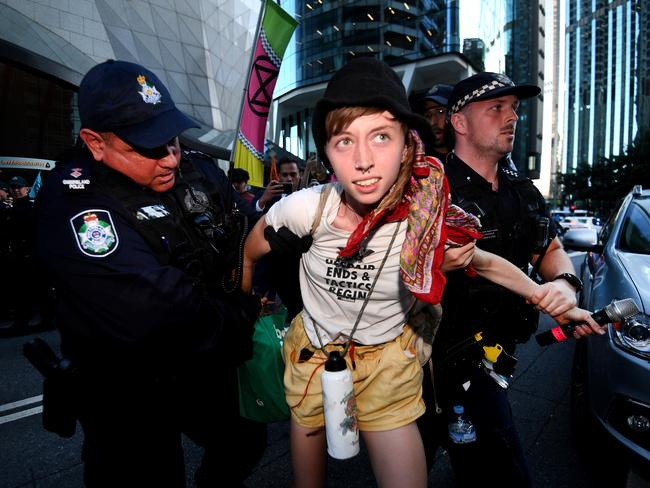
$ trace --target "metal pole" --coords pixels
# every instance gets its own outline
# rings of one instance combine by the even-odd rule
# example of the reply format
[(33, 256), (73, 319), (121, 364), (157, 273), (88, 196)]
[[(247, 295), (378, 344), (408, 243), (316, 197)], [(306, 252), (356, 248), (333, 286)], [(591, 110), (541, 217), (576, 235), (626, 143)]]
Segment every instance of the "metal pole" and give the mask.
[(256, 34), (253, 43), (248, 68), (248, 74), (243, 88), (242, 105), (241, 103), (238, 119), (238, 123), (236, 129), (236, 133), (232, 152), (231, 150), (230, 162), (229, 166), (231, 171), (228, 172), (231, 174), (234, 167), (234, 158), (237, 146), (238, 135), (241, 125), (243, 114), (243, 108), (246, 101), (248, 86), (250, 82), (251, 71), (253, 64), (255, 54), (255, 50), (259, 39), (262, 21), (265, 10), (266, 1), (262, 0), (262, 6), (261, 6), (256, 29)]

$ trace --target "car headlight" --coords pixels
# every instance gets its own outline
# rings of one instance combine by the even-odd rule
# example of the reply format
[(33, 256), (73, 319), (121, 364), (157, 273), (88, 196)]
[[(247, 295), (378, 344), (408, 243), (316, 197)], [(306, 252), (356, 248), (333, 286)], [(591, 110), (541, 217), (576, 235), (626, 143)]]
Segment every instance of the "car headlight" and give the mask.
[(620, 347), (638, 356), (645, 358), (650, 358), (650, 316), (640, 313), (626, 320), (619, 326), (614, 329), (614, 342)]

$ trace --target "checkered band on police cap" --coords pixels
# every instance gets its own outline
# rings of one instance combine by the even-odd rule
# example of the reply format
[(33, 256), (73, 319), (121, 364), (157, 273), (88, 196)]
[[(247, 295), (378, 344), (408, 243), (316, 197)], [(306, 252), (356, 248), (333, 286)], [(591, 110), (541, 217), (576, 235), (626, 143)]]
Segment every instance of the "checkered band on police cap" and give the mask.
[(457, 112), (464, 106), (468, 103), (475, 99), (477, 99), (483, 95), (496, 89), (497, 88), (508, 86), (514, 86), (513, 82), (509, 82), (512, 84), (506, 84), (497, 80), (495, 80), (483, 85), (477, 89), (466, 95), (461, 99), (456, 102), (451, 108), (451, 112)]
[(514, 95), (521, 99), (532, 97), (540, 93), (540, 88), (534, 85), (516, 85), (506, 76), (501, 74), (488, 72), (482, 72), (460, 81), (454, 88), (449, 98), (449, 114), (456, 113), (469, 103), (481, 100), (485, 100), (507, 95)]

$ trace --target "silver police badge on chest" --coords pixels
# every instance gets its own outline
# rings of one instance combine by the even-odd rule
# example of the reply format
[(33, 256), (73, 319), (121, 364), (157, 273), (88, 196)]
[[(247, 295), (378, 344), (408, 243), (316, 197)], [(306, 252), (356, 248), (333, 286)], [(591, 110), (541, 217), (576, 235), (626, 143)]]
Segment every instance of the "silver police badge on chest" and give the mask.
[(170, 213), (164, 205), (160, 204), (157, 204), (139, 208), (136, 213), (136, 218), (139, 220), (153, 220), (166, 217), (170, 215)]
[(209, 200), (207, 196), (204, 192), (200, 190), (195, 187), (188, 187), (185, 192), (184, 201), (185, 208), (190, 212), (201, 212), (208, 208), (209, 208)]

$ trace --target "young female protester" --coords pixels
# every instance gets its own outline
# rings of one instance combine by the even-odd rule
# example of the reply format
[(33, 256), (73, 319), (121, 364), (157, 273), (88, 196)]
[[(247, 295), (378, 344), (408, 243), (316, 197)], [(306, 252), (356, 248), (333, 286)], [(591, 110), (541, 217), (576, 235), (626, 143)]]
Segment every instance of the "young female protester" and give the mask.
[[(271, 250), (264, 233), (286, 227), (293, 235), (313, 237), (313, 242), (301, 260), (300, 280), (304, 309), (293, 322), (284, 340), (285, 392), (291, 411), (291, 445), (295, 487), (324, 486), (326, 465), (324, 421), (320, 375), (327, 351), (340, 350), (348, 343), (346, 359), (352, 374), (357, 405), (357, 422), (364, 439), (379, 487), (425, 487), (427, 475), (423, 446), (415, 421), (425, 411), (421, 396), (422, 368), (413, 352), (416, 335), (407, 322), (416, 299), (437, 305), (444, 286), (444, 276), (440, 270), (447, 238), (447, 187), (440, 161), (424, 157), (424, 144), (432, 140), (429, 121), (411, 112), (401, 80), (391, 68), (376, 59), (364, 58), (347, 63), (331, 80), (313, 115), (313, 135), (320, 155), (332, 165), (338, 181), (335, 185), (309, 188), (293, 194), (274, 205), (253, 229), (245, 245), (244, 288), (249, 290), (253, 264)], [(525, 290), (528, 297), (537, 286), (509, 262), (475, 248), (468, 256), (478, 274), (513, 289)], [(566, 314), (575, 320), (589, 321), (588, 313), (575, 309)]]

